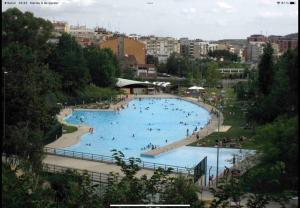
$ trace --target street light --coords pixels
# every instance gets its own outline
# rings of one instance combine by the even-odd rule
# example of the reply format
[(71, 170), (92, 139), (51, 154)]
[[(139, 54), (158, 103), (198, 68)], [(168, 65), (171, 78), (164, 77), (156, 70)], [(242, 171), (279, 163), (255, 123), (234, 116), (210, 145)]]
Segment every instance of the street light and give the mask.
[[(216, 187), (218, 184), (218, 174), (219, 160), (219, 140), (217, 140), (217, 163), (216, 178)], [(220, 109), (222, 106), (220, 105), (219, 107), (217, 117), (218, 115), (218, 133), (219, 135), (220, 125)]]
[(6, 116), (5, 109), (6, 103), (5, 104), (6, 100), (5, 90), (6, 92), (5, 85), (5, 78), (6, 74), (8, 74), (7, 70), (6, 72), (5, 70), (3, 73), (3, 85), (4, 83), (3, 88), (3, 94), (4, 100), (3, 105), (4, 103), (3, 108), (3, 141), (5, 138), (5, 134), (6, 136), (5, 131), (5, 124)]

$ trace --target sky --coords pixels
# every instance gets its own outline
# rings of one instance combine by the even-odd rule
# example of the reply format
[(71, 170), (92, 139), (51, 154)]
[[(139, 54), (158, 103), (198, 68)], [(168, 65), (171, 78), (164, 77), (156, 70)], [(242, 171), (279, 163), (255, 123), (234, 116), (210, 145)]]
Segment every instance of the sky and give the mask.
[[(97, 26), (106, 28), (111, 31), (117, 31), (128, 34), (151, 35), (166, 37), (173, 37), (177, 38), (186, 37), (193, 39), (199, 38), (205, 40), (236, 39), (245, 39), (252, 34), (275, 35), (283, 35), (298, 32), (298, 0), (290, 0), (286, 1), (282, 0), (39, 0), (22, 0), (22, 2), (27, 2), (27, 5), (20, 5), (18, 0), (2, 0), (2, 12), (11, 7), (16, 7), (23, 11), (29, 11), (38, 17), (42, 17), (49, 20), (65, 21), (72, 25), (85, 25), (90, 28)], [(30, 2), (42, 2), (40, 1), (53, 2), (57, 3), (53, 5), (31, 5)], [(7, 5), (6, 2), (16, 2), (16, 5)], [(295, 4), (287, 4), (291, 1), (295, 2)], [(278, 1), (283, 2), (278, 5)]]

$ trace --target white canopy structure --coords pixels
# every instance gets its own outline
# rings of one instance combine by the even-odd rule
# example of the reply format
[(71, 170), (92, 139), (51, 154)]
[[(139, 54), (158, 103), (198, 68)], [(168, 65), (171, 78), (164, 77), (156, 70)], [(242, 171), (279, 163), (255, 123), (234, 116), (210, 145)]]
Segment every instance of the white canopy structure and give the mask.
[(197, 86), (193, 86), (187, 89), (192, 90), (204, 90), (204, 88), (202, 87)]
[(166, 87), (172, 84), (169, 82), (153, 82), (153, 84), (157, 86)]
[(137, 85), (142, 86), (148, 87), (146, 86), (152, 85), (151, 83), (147, 82), (138, 81), (125, 79), (119, 78), (118, 79), (116, 85), (116, 86), (121, 88), (122, 87)]

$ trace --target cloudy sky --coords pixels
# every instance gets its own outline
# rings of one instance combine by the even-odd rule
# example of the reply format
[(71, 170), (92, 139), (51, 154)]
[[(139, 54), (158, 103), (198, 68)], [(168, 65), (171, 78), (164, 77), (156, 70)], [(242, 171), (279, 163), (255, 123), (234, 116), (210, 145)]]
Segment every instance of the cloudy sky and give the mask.
[[(42, 0), (49, 2), (59, 2), (55, 5), (30, 5), (30, 2), (41, 2), (37, 0), (22, 0), (27, 1), (27, 5), (23, 5), (15, 4), (20, 10), (33, 12), (35, 16), (42, 17), (51, 20), (62, 20), (67, 22), (72, 25), (86, 25), (91, 28), (97, 26), (103, 27), (113, 31), (123, 32), (128, 34), (133, 33), (143, 35), (170, 36), (178, 38), (182, 37), (195, 38), (200, 38), (206, 40), (214, 40), (232, 38), (245, 38), (251, 34), (278, 35), (285, 35), (291, 33), (298, 32), (298, 0), (192, 0)], [(2, 11), (14, 6), (9, 6), (4, 2), (17, 2), (21, 0), (2, 0)], [(295, 1), (294, 5), (288, 4), (291, 1)], [(282, 2), (286, 4), (277, 4), (278, 1)]]

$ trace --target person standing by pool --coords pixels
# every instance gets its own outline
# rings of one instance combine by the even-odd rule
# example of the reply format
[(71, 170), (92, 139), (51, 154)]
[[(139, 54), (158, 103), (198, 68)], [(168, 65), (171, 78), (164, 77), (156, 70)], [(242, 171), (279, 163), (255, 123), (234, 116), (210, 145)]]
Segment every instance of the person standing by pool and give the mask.
[(189, 129), (187, 129), (187, 136), (189, 136)]
[(210, 175), (212, 176), (209, 176), (209, 186), (210, 188), (213, 184), (213, 180), (212, 182), (214, 175)]

